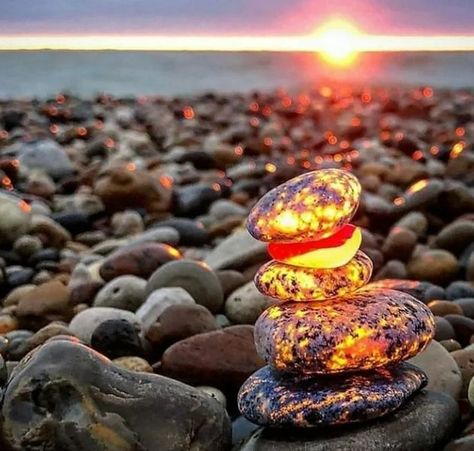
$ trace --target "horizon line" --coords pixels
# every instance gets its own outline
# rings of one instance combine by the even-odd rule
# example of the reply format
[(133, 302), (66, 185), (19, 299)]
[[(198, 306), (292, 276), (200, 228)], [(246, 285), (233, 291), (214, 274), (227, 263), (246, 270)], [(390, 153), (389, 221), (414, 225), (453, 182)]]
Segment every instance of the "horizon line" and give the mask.
[[(325, 52), (325, 43), (320, 37), (310, 35), (292, 36), (181, 36), (159, 35), (42, 35), (32, 36), (0, 35), (0, 51), (45, 50), (66, 50), (75, 51), (98, 50), (135, 51), (205, 51), (242, 52), (251, 51), (292, 52)], [(474, 35), (429, 35), (423, 36), (401, 35), (377, 35), (361, 34), (354, 37), (351, 45), (354, 51), (361, 53), (365, 52), (432, 51), (474, 51)]]

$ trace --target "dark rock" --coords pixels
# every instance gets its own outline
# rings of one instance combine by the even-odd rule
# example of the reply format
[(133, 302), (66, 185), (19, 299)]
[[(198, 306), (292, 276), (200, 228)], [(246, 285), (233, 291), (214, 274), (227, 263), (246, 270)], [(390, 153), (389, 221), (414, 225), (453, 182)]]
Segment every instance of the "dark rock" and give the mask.
[(474, 319), (474, 297), (470, 298), (463, 298), (457, 299), (453, 302), (457, 305), (461, 307), (464, 316), (468, 317), (469, 318)]
[(457, 220), (444, 228), (439, 232), (434, 243), (439, 248), (445, 249), (458, 255), (469, 245), (474, 241), (474, 222), (466, 220)]
[[(310, 428), (324, 425), (329, 426), (366, 421), (380, 417), (396, 410), (414, 394), (427, 383), (427, 377), (423, 371), (412, 365), (402, 363), (389, 368), (377, 369), (356, 373), (344, 373), (336, 375), (317, 375), (313, 377), (280, 372), (270, 366), (266, 366), (250, 376), (240, 389), (238, 397), (239, 411), (249, 420), (260, 425), (272, 427), (281, 427)], [(353, 397), (356, 392), (359, 396)]]
[(446, 295), (447, 299), (455, 300), (461, 298), (465, 298), (474, 297), (474, 284), (464, 281), (453, 281), (446, 289)]
[(92, 222), (89, 215), (85, 213), (79, 212), (67, 212), (65, 213), (57, 213), (52, 215), (52, 219), (54, 220), (63, 227), (67, 230), (73, 235), (75, 235), (91, 230)]
[(184, 218), (173, 218), (167, 220), (161, 221), (152, 225), (153, 228), (166, 227), (171, 227), (178, 231), (180, 238), (179, 244), (185, 246), (194, 246), (198, 247), (208, 243), (210, 239), (209, 235), (200, 222)]
[(102, 322), (94, 331), (91, 338), (91, 347), (103, 354), (112, 359), (125, 356), (139, 356), (143, 355), (143, 349), (141, 341), (136, 329), (131, 323), (124, 319), (113, 319)]
[(442, 317), (436, 316), (435, 319), (435, 334), (434, 339), (438, 341), (446, 340), (455, 338), (456, 336), (455, 330), (449, 321)]
[(183, 187), (177, 193), (177, 197), (174, 211), (177, 216), (182, 216), (192, 218), (206, 213), (213, 202), (220, 198), (220, 190), (214, 190), (211, 186), (200, 184)]
[(230, 443), (230, 424), (224, 409), (219, 403), (195, 389), (175, 381), (151, 374), (130, 372), (112, 364), (105, 358), (83, 345), (65, 340), (56, 340), (47, 343), (21, 362), (13, 371), (5, 392), (2, 409), (4, 448), (17, 451), (29, 449), (84, 451), (125, 450), (146, 450), (175, 451), (195, 448), (203, 451), (226, 450)]
[(423, 391), (412, 399), (404, 406), (393, 414), (381, 418), (377, 420), (359, 425), (340, 427), (322, 430), (291, 430), (261, 429), (254, 434), (245, 445), (241, 446), (240, 451), (314, 451), (433, 451), (439, 449), (447, 441), (455, 427), (459, 413), (457, 404), (450, 396), (430, 391)]
[(35, 274), (34, 270), (30, 268), (23, 268), (23, 269), (9, 273), (7, 278), (7, 282), (9, 286), (13, 289), (13, 288), (18, 287), (22, 285), (25, 285), (31, 282)]
[(443, 317), (451, 324), (455, 331), (457, 340), (464, 346), (469, 345), (471, 337), (474, 333), (474, 320), (461, 315), (450, 314)]

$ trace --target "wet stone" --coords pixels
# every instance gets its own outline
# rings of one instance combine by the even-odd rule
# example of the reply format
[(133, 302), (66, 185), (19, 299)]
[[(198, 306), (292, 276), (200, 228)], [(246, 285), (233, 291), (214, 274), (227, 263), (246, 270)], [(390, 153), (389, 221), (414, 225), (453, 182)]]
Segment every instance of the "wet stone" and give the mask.
[(239, 393), (238, 403), (240, 412), (252, 422), (260, 425), (278, 427), (298, 427), (303, 428), (324, 425), (333, 425), (365, 421), (382, 416), (398, 408), (417, 391), (426, 385), (427, 379), (423, 372), (414, 366), (404, 363), (391, 367), (383, 368), (361, 373), (354, 373), (331, 376), (308, 377), (279, 372), (267, 366), (254, 373), (243, 385)]

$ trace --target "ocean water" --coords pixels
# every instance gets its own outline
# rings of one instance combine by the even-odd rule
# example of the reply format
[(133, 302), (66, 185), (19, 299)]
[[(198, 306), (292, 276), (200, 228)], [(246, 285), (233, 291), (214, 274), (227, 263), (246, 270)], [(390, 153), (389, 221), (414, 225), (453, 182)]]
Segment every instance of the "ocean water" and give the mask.
[(45, 97), (64, 91), (89, 98), (101, 92), (119, 96), (138, 95), (183, 95), (206, 91), (233, 92), (259, 89), (270, 90), (280, 87), (288, 89), (299, 88), (332, 80), (373, 85), (431, 85), (437, 87), (457, 88), (474, 86), (474, 52), (443, 52), (367, 54), (360, 55), (350, 67), (334, 67), (321, 60), (318, 55), (309, 53), (273, 53), (269, 52), (249, 53), (205, 52), (149, 52), (83, 51), (77, 52), (57, 51), (17, 52), (0, 52), (0, 99), (23, 97)]

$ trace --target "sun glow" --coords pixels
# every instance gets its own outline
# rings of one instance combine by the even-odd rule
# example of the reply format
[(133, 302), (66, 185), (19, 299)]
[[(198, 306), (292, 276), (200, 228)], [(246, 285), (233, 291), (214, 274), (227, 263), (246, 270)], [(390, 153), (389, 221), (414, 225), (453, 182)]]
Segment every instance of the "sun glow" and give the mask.
[(352, 63), (356, 58), (359, 46), (358, 41), (360, 33), (353, 25), (345, 21), (339, 20), (335, 21), (331, 21), (315, 32), (318, 42), (318, 47), (323, 59), (332, 64), (342, 66), (346, 66)]

